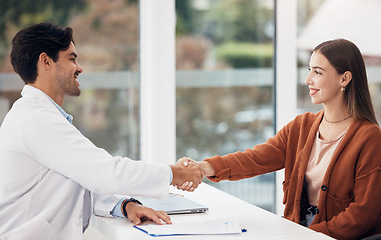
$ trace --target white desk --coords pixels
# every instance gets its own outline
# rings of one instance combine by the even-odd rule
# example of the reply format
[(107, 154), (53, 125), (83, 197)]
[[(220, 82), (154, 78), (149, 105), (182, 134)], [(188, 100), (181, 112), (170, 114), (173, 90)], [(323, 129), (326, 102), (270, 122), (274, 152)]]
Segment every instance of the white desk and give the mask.
[(131, 239), (135, 240), (142, 239), (214, 239), (261, 239), (268, 240), (272, 239), (281, 240), (299, 240), (312, 239), (314, 240), (333, 239), (323, 234), (319, 233), (287, 220), (235, 197), (222, 191), (203, 183), (192, 193), (186, 192), (171, 188), (171, 192), (183, 194), (186, 197), (202, 204), (208, 207), (209, 211), (205, 213), (175, 215), (171, 215), (171, 219), (174, 224), (184, 222), (206, 221), (212, 219), (229, 219), (238, 220), (242, 228), (248, 229), (243, 234), (221, 235), (211, 235), (156, 237), (152, 237), (134, 228), (132, 222), (125, 219), (119, 219), (99, 217), (93, 217), (91, 221), (93, 226), (113, 240), (122, 240)]

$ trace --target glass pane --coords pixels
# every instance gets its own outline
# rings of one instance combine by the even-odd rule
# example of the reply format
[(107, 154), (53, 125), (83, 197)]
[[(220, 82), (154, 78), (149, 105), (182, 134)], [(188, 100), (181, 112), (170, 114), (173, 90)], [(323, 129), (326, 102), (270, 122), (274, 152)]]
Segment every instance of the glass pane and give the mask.
[(9, 62), (10, 42), (17, 31), (24, 27), (43, 21), (55, 23), (73, 28), (79, 64), (84, 68), (84, 73), (79, 76), (82, 91), (79, 97), (67, 97), (63, 107), (68, 113), (74, 115), (74, 125), (86, 136), (99, 147), (104, 148), (113, 155), (128, 156), (134, 159), (139, 159), (139, 120), (138, 116), (139, 104), (138, 51), (138, 2), (133, 0), (96, 1), (74, 0), (45, 0), (39, 1), (28, 0), (24, 1), (0, 1), (0, 63), (0, 123), (15, 100), (19, 98), (23, 83), (14, 72)]
[[(377, 28), (377, 24), (380, 20), (379, 14), (374, 14), (381, 11), (381, 2), (377, 1), (368, 1), (366, 4), (360, 1), (351, 0), (344, 3), (343, 5), (341, 1), (325, 0), (321, 0), (317, 1), (313, 0), (299, 0), (298, 3), (299, 44), (298, 57), (299, 73), (298, 96), (298, 107), (300, 112), (311, 111), (317, 112), (323, 107), (320, 105), (312, 105), (307, 87), (304, 81), (308, 73), (307, 67), (312, 49), (320, 42), (308, 45), (309, 40), (314, 39), (319, 36), (321, 42), (332, 39), (341, 38), (347, 39), (355, 43), (359, 48), (363, 55), (367, 70), (369, 86), (373, 104), (379, 123), (381, 118), (381, 81), (380, 77), (381, 71), (381, 50), (378, 43), (381, 41), (381, 35), (379, 31), (372, 31)], [(337, 15), (337, 8), (339, 4), (341, 14)], [(356, 13), (356, 18), (353, 18), (353, 13)]]
[[(308, 69), (309, 59), (313, 48), (309, 49), (299, 49), (297, 54), (298, 58), (298, 70), (297, 103), (298, 113), (311, 112), (317, 112), (322, 109), (322, 105), (316, 105), (312, 103), (310, 98), (308, 86), (304, 82), (309, 72)], [(305, 27), (320, 7), (325, 0), (320, 0), (316, 1), (310, 0), (305, 1), (303, 0), (298, 0), (297, 23), (298, 21), (298, 34), (300, 35)]]
[[(176, 32), (176, 80), (177, 88), (176, 92), (177, 126), (177, 158), (186, 156), (199, 160), (216, 155), (223, 155), (231, 152), (240, 151), (265, 141), (274, 134), (273, 79), (273, 58), (274, 4), (272, 0), (176, 0), (177, 19)], [(271, 211), (275, 211), (275, 195), (274, 174), (269, 174), (231, 183), (227, 181), (214, 184), (207, 180), (207, 182), (236, 196)]]

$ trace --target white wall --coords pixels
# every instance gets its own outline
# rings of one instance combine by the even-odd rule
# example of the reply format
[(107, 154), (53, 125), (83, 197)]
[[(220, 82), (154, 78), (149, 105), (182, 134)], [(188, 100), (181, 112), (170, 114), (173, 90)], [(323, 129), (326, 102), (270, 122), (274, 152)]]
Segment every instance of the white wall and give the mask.
[(140, 87), (141, 145), (141, 152), (142, 160), (146, 162), (163, 163), (174, 163), (176, 160), (176, 136), (175, 105), (176, 101), (175, 96), (175, 26), (176, 22), (175, 15), (175, 0), (140, 0), (140, 61)]
[[(276, 41), (275, 45), (276, 49), (276, 117), (276, 129), (279, 130), (290, 121), (295, 118), (297, 111), (297, 30), (297, 0), (276, 0)], [(276, 172), (276, 213), (279, 215), (283, 215), (284, 205), (282, 204), (283, 192), (284, 170)]]

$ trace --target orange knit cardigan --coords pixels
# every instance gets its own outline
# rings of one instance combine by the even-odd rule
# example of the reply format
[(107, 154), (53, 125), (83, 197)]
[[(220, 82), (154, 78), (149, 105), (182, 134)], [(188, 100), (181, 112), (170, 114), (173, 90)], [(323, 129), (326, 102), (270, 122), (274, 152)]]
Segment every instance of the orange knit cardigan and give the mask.
[[(378, 126), (368, 121), (354, 120), (333, 155), (324, 177), (317, 207), (319, 211), (309, 228), (338, 239), (354, 239), (381, 233), (381, 131)], [(283, 184), (284, 195), (283, 202), (285, 204), (284, 217), (299, 224), (300, 216), (300, 205), (304, 179), (307, 164), (317, 131), (323, 115), (323, 110), (316, 114), (312, 113), (301, 114), (283, 128), (273, 137), (269, 139), (263, 144), (257, 145), (253, 148), (240, 152), (231, 153), (224, 156), (216, 156), (206, 159), (214, 168), (217, 176), (209, 178), (215, 182), (226, 180), (236, 180), (247, 178), (285, 168), (285, 180)]]

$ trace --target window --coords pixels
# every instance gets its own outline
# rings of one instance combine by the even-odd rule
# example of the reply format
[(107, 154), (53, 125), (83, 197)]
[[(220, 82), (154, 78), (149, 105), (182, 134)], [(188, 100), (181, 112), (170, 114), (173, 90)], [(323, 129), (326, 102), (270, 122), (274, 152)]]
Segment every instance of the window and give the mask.
[(54, 0), (37, 1), (29, 0), (21, 2), (5, 1), (0, 1), (0, 60), (1, 64), (0, 75), (0, 123), (15, 100), (19, 98), (23, 83), (15, 73), (9, 62), (10, 42), (16, 32), (22, 28), (43, 21), (51, 22), (73, 28), (79, 64), (84, 68), (84, 73), (79, 76), (82, 91), (80, 96), (75, 98), (67, 97), (63, 107), (68, 113), (74, 115), (74, 124), (82, 133), (98, 146), (103, 148), (114, 155), (127, 156), (133, 159), (139, 159), (139, 79), (138, 72), (139, 66), (138, 1), (115, 0), (111, 1), (95, 1), (73, 0), (66, 1)]
[[(176, 32), (176, 110), (177, 158), (186, 156), (199, 160), (216, 155), (224, 155), (231, 152), (242, 151), (264, 142), (274, 134), (273, 80), (274, 30), (274, 2), (270, 0), (241, 0), (237, 1), (227, 0), (214, 1), (210, 0), (176, 0), (177, 19)], [(206, 182), (247, 201), (274, 212), (275, 208), (275, 174), (268, 174), (235, 182), (224, 181), (217, 184)]]

